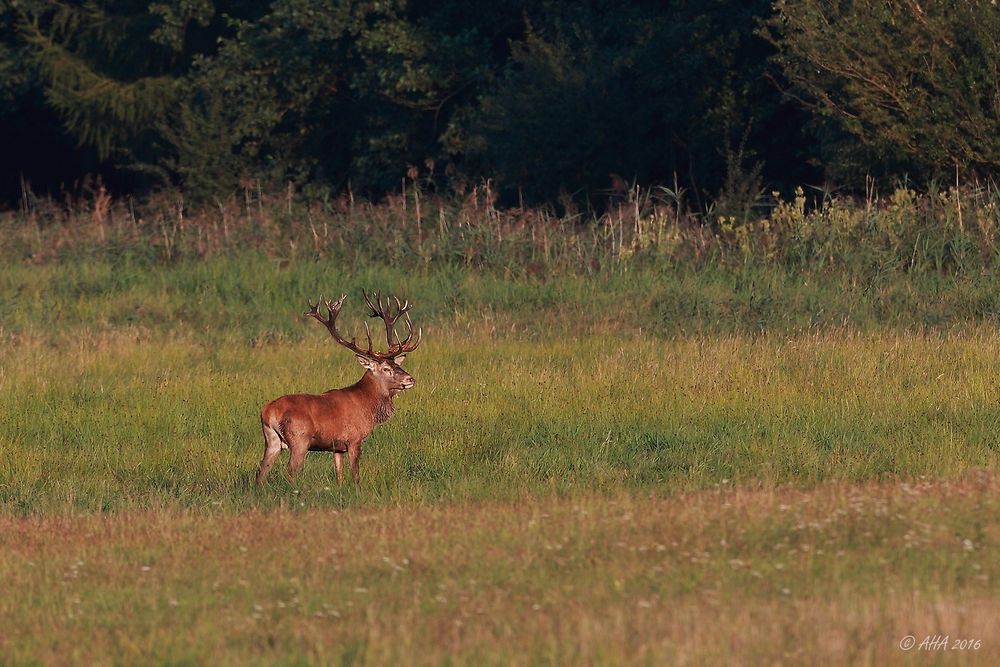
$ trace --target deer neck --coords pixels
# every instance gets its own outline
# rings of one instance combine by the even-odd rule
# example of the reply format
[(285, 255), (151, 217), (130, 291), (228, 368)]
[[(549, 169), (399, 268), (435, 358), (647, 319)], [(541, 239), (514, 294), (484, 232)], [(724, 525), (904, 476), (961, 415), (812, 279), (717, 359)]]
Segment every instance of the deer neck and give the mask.
[(386, 423), (392, 415), (394, 410), (391, 395), (383, 389), (370, 371), (366, 371), (360, 380), (352, 387), (365, 397), (367, 403), (371, 406), (372, 420), (375, 425)]

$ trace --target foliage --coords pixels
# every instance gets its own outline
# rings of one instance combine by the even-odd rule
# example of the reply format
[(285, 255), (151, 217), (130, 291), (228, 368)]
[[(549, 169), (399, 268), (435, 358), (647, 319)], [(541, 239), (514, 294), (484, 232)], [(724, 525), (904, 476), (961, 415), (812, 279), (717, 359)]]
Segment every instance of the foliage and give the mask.
[(92, 0), (81, 4), (51, 3), (21, 23), (21, 29), (46, 77), (45, 88), (48, 101), (64, 119), (68, 130), (83, 144), (94, 147), (101, 159), (109, 157), (114, 150), (124, 150), (152, 122), (164, 115), (175, 98), (176, 81), (168, 74), (171, 64), (170, 54), (150, 40), (149, 14), (140, 2), (99, 2)]
[[(316, 182), (342, 188), (350, 181), (357, 190), (374, 194), (396, 188), (410, 165), (432, 164), (443, 155), (436, 142), (447, 126), (450, 110), (472, 92), (475, 81), (488, 76), (489, 45), (481, 30), (490, 14), (503, 11), (502, 3), (477, 22), (456, 23), (454, 6), (411, 7), (404, 2), (345, 2), (331, 11), (327, 3), (316, 0), (287, 0), (273, 4), (270, 13), (260, 21), (236, 21), (234, 37), (224, 41), (216, 57), (199, 60), (190, 85), (195, 114), (204, 108), (205, 100), (219, 99), (227, 111), (231, 137), (224, 152), (251, 166), (246, 171), (279, 181)], [(211, 193), (232, 188), (237, 184), (222, 174)], [(179, 160), (186, 160), (185, 147), (174, 142)], [(208, 133), (218, 132), (211, 119), (203, 125)]]
[(676, 0), (663, 7), (638, 1), (575, 7), (546, 0), (506, 0), (470, 13), (459, 3), (349, 1), (332, 6), (319, 0), (238, 3), (204, 0), (142, 3), (136, 0), (92, 0), (83, 4), (41, 0), (12, 12), (14, 29), (2, 42), (29, 55), (42, 74), (39, 85), (71, 135), (109, 165), (142, 169), (205, 200), (234, 189), (243, 178), (313, 184), (377, 195), (396, 189), (405, 173), (457, 186), (492, 177), (509, 197), (519, 189), (535, 200), (551, 199), (561, 190), (598, 192), (613, 174), (651, 184), (679, 174), (700, 193), (721, 185), (727, 171), (720, 158), (726, 146), (750, 132), (748, 155), (767, 142), (768, 122), (783, 105), (761, 75), (770, 46), (753, 35), (754, 18), (769, 13), (767, 1), (759, 0), (735, 11), (728, 0), (699, 3)]
[[(480, 161), (479, 172), (544, 201), (560, 190), (582, 189), (591, 193), (620, 189), (622, 183), (664, 183), (682, 180), (700, 196), (699, 188), (718, 188), (727, 182), (724, 152), (742, 139), (748, 159), (767, 144), (770, 125), (786, 108), (763, 74), (769, 47), (753, 35), (754, 20), (769, 13), (768, 2), (735, 3), (715, 0), (711, 2), (673, 2), (663, 11), (653, 11), (644, 3), (594, 3), (583, 8), (553, 2), (530, 21), (525, 39), (513, 43), (510, 61), (496, 87), (486, 91), (468, 123), (466, 153)], [(788, 152), (771, 146), (769, 157), (777, 163), (788, 159)]]
[[(29, 181), (66, 188), (62, 167), (65, 153), (71, 153), (70, 179), (105, 174), (122, 189), (137, 189), (144, 181), (125, 177), (139, 167), (160, 163), (165, 159), (159, 127), (182, 105), (186, 77), (197, 54), (213, 51), (226, 26), (218, 17), (226, 12), (252, 13), (255, 3), (202, 0), (145, 3), (134, 0), (90, 0), (78, 4), (54, 0), (7, 0), (3, 16), (6, 28), (0, 35), (3, 47), (18, 55), (27, 71), (37, 73), (18, 102), (34, 105), (23, 110), (24, 117), (7, 119), (1, 129), (10, 132), (23, 127), (9, 159), (13, 167), (24, 170)], [(61, 131), (46, 122), (48, 113), (62, 125)], [(0, 68), (0, 90), (4, 78)]]
[(834, 169), (864, 174), (878, 164), (897, 173), (909, 170), (926, 178), (959, 170), (995, 174), (1000, 166), (1000, 72), (995, 65), (1000, 61), (1000, 7), (990, 0), (953, 1), (871, 0), (779, 0), (767, 32), (778, 53), (775, 58), (791, 85), (791, 92), (817, 113), (824, 134), (831, 137), (825, 149)]
[(25, 0), (0, 0), (0, 133), (4, 146), (4, 159), (0, 161), (0, 209), (6, 201), (24, 204), (26, 181), (43, 185), (75, 178), (95, 168), (96, 164), (85, 151), (74, 151), (74, 142), (65, 136), (62, 120), (46, 101), (44, 93), (44, 78), (42, 70), (30, 47), (20, 36), (19, 22), (28, 11), (41, 5), (41, 1)]
[(66, 189), (66, 180), (102, 174), (115, 192), (137, 192), (165, 185), (182, 188), (188, 201), (213, 202), (249, 183), (378, 197), (409, 187), (464, 193), (487, 179), (500, 205), (559, 202), (565, 211), (603, 207), (635, 185), (683, 188), (700, 211), (747, 220), (766, 189), (789, 194), (796, 184), (843, 178), (853, 187), (868, 172), (888, 178), (909, 175), (925, 185), (944, 172), (993, 177), (998, 171), (997, 33), (1000, 10), (990, 2), (820, 2), (816, 0), (691, 0), (565, 3), (548, 0), (503, 0), (468, 11), (467, 4), (449, 1), (189, 0), (146, 2), (139, 0), (5, 0), (0, 7), (0, 96), (9, 112), (0, 114), (0, 132), (17, 137), (0, 188), (21, 195), (20, 171), (41, 190)]

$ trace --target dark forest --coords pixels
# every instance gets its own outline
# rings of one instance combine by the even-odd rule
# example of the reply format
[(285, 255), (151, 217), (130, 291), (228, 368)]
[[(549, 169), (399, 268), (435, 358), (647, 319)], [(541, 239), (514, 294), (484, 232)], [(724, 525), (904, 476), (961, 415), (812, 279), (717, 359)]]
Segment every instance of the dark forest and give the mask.
[(172, 2), (5, 0), (0, 5), (0, 131), (4, 138), (0, 196), (12, 208), (25, 190), (58, 198), (75, 197), (100, 179), (116, 195), (180, 189), (192, 202), (224, 196), (250, 180), (278, 190), (290, 183), (308, 192), (351, 192), (376, 199), (410, 179), (446, 194), (489, 179), (504, 202), (578, 201), (632, 185), (682, 187), (703, 202), (790, 191), (799, 184), (859, 192), (868, 178), (925, 185), (937, 179), (994, 177), (1000, 164), (1000, 11), (990, 2), (691, 0), (570, 3), (547, 0), (503, 0), (483, 4), (447, 1), (177, 0)]

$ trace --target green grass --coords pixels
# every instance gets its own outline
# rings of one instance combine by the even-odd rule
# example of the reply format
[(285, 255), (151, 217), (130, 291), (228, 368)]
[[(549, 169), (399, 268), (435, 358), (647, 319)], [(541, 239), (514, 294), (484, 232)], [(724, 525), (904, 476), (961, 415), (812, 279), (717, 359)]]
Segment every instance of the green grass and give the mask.
[(667, 263), (624, 270), (609, 269), (590, 275), (565, 274), (541, 280), (502, 272), (473, 272), (446, 266), (409, 270), (373, 264), (307, 260), (291, 262), (249, 252), (241, 255), (171, 264), (85, 260), (35, 265), (13, 263), (0, 267), (0, 335), (23, 334), (53, 339), (82, 327), (92, 332), (134, 327), (155, 332), (183, 331), (205, 342), (235, 337), (251, 342), (259, 338), (300, 340), (309, 333), (299, 317), (308, 298), (347, 291), (356, 307), (361, 287), (400, 292), (420, 304), (414, 314), (424, 323), (438, 323), (451, 329), (477, 322), (489, 324), (498, 336), (549, 338), (560, 327), (573, 327), (573, 332), (620, 330), (668, 336), (702, 333), (781, 333), (834, 328), (869, 330), (934, 328), (1000, 323), (1000, 277), (990, 270), (969, 275), (887, 273), (859, 271), (797, 272), (763, 264), (727, 269), (709, 267), (687, 268)]
[[(654, 267), (537, 279), (443, 268), (418, 271), (318, 262), (284, 263), (249, 253), (197, 263), (74, 263), (0, 266), (0, 545), (0, 628), (26, 628), (24, 633), (0, 633), (0, 664), (395, 664), (763, 664), (903, 664), (928, 657), (895, 648), (902, 636), (940, 633), (982, 639), (984, 650), (959, 656), (973, 664), (995, 664), (1000, 526), (995, 472), (1000, 454), (1000, 333), (994, 330), (997, 278), (894, 274), (874, 283), (845, 272), (811, 276), (754, 266), (731, 270)], [(379, 287), (409, 297), (427, 342), (405, 362), (418, 384), (397, 399), (397, 414), (364, 445), (361, 492), (336, 485), (331, 456), (312, 452), (299, 479), (287, 480), (284, 453), (264, 489), (251, 483), (263, 448), (258, 416), (261, 405), (282, 393), (323, 390), (353, 382), (362, 370), (323, 330), (300, 316), (308, 297), (349, 292), (344, 324), (359, 327), (359, 287)]]
[[(410, 358), (418, 387), (400, 397), (393, 421), (377, 430), (365, 448), (363, 502), (506, 499), (535, 494), (632, 490), (662, 493), (709, 486), (722, 480), (809, 484), (831, 479), (868, 480), (891, 476), (946, 475), (996, 463), (1000, 438), (999, 336), (989, 332), (956, 337), (888, 335), (846, 337), (815, 335), (785, 339), (732, 337), (672, 340), (586, 338), (539, 342), (498, 341), (482, 333), (439, 334)], [(318, 333), (313, 341), (251, 347), (237, 342), (210, 347), (190, 340), (108, 335), (65, 347), (24, 343), (7, 350), (0, 406), (0, 503), (17, 511), (130, 508), (153, 502), (238, 508), (288, 502), (336, 506), (356, 500), (352, 492), (335, 489), (330, 455), (310, 453), (304, 475), (293, 486), (277, 475), (263, 492), (249, 483), (262, 449), (258, 415), (263, 403), (283, 393), (321, 390), (350, 383), (360, 375), (352, 358)]]
[[(634, 491), (666, 492), (710, 486), (721, 479), (809, 484), (831, 479), (869, 480), (890, 476), (947, 475), (996, 463), (1000, 435), (999, 336), (981, 324), (920, 332), (811, 326), (799, 330), (774, 323), (766, 334), (739, 333), (740, 325), (721, 320), (723, 306), (738, 310), (744, 302), (738, 275), (725, 292), (724, 274), (671, 278), (670, 274), (609, 275), (593, 282), (573, 277), (540, 284), (445, 272), (409, 276), (373, 268), (347, 279), (335, 269), (311, 263), (283, 268), (224, 260), (170, 269), (103, 266), (7, 268), (3, 279), (16, 294), (0, 362), (0, 504), (19, 512), (132, 508), (152, 502), (239, 508), (291, 502), (308, 505), (517, 498), (527, 494)], [(428, 342), (406, 362), (419, 384), (399, 399), (395, 419), (376, 431), (365, 450), (363, 501), (332, 487), (330, 456), (310, 453), (304, 476), (293, 486), (279, 476), (262, 492), (248, 483), (262, 448), (257, 414), (264, 402), (284, 393), (321, 390), (352, 383), (362, 371), (318, 326), (297, 316), (308, 294), (353, 290), (356, 284), (392, 285), (417, 302), (414, 314)], [(649, 311), (660, 294), (687, 291), (715, 307), (667, 318)], [(806, 317), (805, 300), (786, 309), (789, 325)], [(788, 284), (770, 283), (775, 294), (791, 294)], [(348, 302), (355, 326), (360, 298)]]

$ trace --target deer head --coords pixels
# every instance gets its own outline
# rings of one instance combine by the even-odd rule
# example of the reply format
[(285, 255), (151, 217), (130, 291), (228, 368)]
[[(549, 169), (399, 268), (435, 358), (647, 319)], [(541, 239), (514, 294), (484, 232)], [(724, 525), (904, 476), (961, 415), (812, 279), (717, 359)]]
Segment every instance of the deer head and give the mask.
[[(382, 319), (385, 327), (387, 342), (387, 352), (374, 351), (371, 333), (366, 321), (365, 326), (367, 349), (361, 349), (353, 336), (349, 341), (340, 334), (336, 327), (336, 321), (347, 295), (343, 294), (337, 301), (325, 300), (328, 315), (325, 319), (319, 311), (320, 304), (310, 304), (310, 309), (304, 314), (315, 318), (325, 326), (336, 342), (353, 352), (361, 366), (368, 370), (386, 393), (393, 396), (414, 386), (415, 380), (400, 366), (406, 354), (416, 349), (421, 341), (421, 329), (415, 335), (408, 312), (411, 307), (408, 301), (402, 302), (395, 296), (387, 297), (383, 306), (381, 294), (375, 293), (374, 300), (362, 289), (364, 299), (370, 311), (369, 317)], [(407, 329), (406, 337), (401, 341), (394, 325), (403, 316)]]

